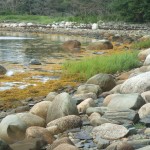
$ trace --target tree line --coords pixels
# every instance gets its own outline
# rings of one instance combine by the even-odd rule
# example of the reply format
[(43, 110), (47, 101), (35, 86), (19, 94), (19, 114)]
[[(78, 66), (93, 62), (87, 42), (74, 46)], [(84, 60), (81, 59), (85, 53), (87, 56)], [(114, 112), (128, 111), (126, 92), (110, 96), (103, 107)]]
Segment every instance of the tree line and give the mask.
[(134, 22), (146, 22), (150, 21), (150, 0), (0, 0), (0, 15), (17, 14), (22, 15), (26, 14), (31, 15), (40, 15), (53, 16), (53, 17), (57, 16), (61, 17), (62, 16), (79, 16), (83, 17), (94, 16), (103, 16), (104, 18), (108, 18), (112, 20), (115, 19)]

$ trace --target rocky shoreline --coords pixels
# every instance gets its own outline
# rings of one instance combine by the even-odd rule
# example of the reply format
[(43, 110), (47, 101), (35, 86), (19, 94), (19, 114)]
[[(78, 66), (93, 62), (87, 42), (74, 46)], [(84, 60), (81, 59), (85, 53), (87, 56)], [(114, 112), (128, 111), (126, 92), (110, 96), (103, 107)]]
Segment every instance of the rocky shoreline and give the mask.
[(58, 92), (50, 92), (46, 97), (42, 97), (21, 101), (23, 106), (0, 113), (0, 120), (1, 118), (0, 129), (0, 149), (5, 150), (9, 149), (16, 150), (22, 149), (27, 150), (31, 149), (40, 150), (58, 150), (62, 149), (69, 150), (100, 150), (98, 149), (107, 150), (146, 150), (150, 149), (150, 127), (149, 129), (150, 121), (150, 104), (149, 106), (150, 98), (150, 58), (149, 60), (150, 53), (150, 49), (147, 49), (140, 52), (138, 56), (141, 61), (144, 61), (143, 66), (124, 73), (117, 77), (109, 74), (98, 74), (90, 78), (86, 83), (82, 84), (75, 89), (71, 89), (68, 93), (64, 91)]

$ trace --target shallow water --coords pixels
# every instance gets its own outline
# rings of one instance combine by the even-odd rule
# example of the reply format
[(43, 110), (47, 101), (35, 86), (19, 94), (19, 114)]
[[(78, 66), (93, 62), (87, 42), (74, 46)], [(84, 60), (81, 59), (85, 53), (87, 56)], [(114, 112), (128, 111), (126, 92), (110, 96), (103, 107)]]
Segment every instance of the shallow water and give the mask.
[(92, 41), (92, 39), (85, 37), (60, 35), (52, 34), (36, 34), (22, 33), (2, 32), (0, 30), (0, 63), (6, 62), (17, 63), (27, 64), (31, 59), (37, 59), (41, 61), (52, 58), (52, 57), (60, 59), (59, 53), (60, 55), (61, 53), (61, 57), (63, 57), (70, 54), (67, 54), (69, 53), (63, 51), (60, 47), (60, 46), (64, 41), (75, 39), (73, 40), (78, 40), (84, 45)]

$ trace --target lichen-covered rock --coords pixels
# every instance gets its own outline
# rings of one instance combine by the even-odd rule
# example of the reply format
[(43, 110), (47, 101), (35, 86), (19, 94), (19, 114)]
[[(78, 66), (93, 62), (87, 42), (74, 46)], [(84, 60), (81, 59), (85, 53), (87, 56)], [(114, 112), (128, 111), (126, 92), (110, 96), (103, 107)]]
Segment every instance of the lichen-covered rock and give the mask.
[(98, 137), (100, 137), (104, 139), (112, 140), (116, 140), (121, 138), (127, 135), (128, 131), (129, 132), (124, 126), (110, 123), (107, 123), (103, 124), (100, 126), (95, 127), (92, 132), (93, 136), (93, 138)]
[(6, 74), (7, 70), (2, 66), (0, 64), (0, 75), (2, 75)]
[(94, 84), (83, 84), (85, 85), (80, 85), (78, 88), (76, 93), (79, 94), (91, 93), (95, 93), (97, 96), (97, 94), (101, 94), (102, 91), (101, 90), (99, 86)]
[(112, 43), (108, 40), (100, 40), (96, 42), (94, 42), (89, 44), (87, 48), (89, 50), (102, 50), (113, 49), (113, 47)]
[(53, 134), (52, 136), (51, 134), (47, 129), (42, 127), (33, 126), (28, 128), (27, 127), (26, 134), (26, 139), (28, 139), (41, 138), (49, 144), (52, 144), (54, 140)]
[(94, 76), (87, 80), (89, 81), (85, 82), (88, 84), (94, 84), (99, 85), (103, 92), (105, 91), (109, 91), (110, 90), (116, 86), (116, 83), (112, 75), (107, 74), (103, 74), (102, 73), (98, 74)]
[(0, 126), (0, 138), (8, 143), (13, 143), (18, 141), (19, 140), (23, 140), (25, 136), (25, 133), (27, 126), (28, 125), (17, 116), (15, 115), (9, 115), (7, 116), (1, 121)]
[(74, 115), (70, 115), (68, 116), (62, 117), (58, 119), (52, 121), (47, 124), (47, 128), (53, 135), (66, 131), (66, 130), (76, 128), (81, 127), (82, 123), (81, 119), (80, 118), (80, 117)]
[(36, 104), (31, 108), (30, 113), (31, 113), (38, 116), (44, 118), (42, 119), (46, 119), (47, 115), (47, 113), (48, 109), (51, 104), (51, 102), (49, 101), (44, 101), (40, 102)]
[(56, 96), (54, 100), (50, 106), (49, 106), (47, 115), (46, 122), (48, 123), (53, 120), (69, 115), (78, 115), (78, 111), (77, 109), (76, 102), (73, 100), (72, 99), (69, 95), (70, 94), (63, 92), (65, 93), (62, 93)]
[(136, 76), (132, 77), (128, 79), (122, 84), (120, 88), (120, 92), (125, 94), (130, 93), (142, 93), (146, 91), (150, 90), (150, 71), (148, 72), (142, 73)]
[(86, 113), (87, 108), (92, 107), (94, 107), (96, 105), (93, 99), (91, 98), (89, 98), (83, 101), (78, 105), (77, 106), (78, 112), (81, 113)]

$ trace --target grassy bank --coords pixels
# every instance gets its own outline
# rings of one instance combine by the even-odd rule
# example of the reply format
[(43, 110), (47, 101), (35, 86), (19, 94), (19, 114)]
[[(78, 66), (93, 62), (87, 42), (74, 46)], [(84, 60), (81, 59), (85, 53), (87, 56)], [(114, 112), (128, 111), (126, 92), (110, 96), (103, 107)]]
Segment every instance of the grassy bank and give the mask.
[(53, 17), (47, 16), (31, 15), (0, 15), (0, 22), (17, 22), (15, 23), (20, 22), (30, 22), (34, 23), (47, 24), (55, 22), (65, 21), (69, 21), (83, 23), (94, 23), (99, 21), (100, 20), (107, 20), (108, 22), (109, 18), (108, 20), (103, 17), (99, 16), (90, 16), (84, 17), (80, 16), (76, 16), (60, 17)]
[(84, 58), (83, 60), (79, 61), (70, 61), (65, 63), (63, 67), (64, 72), (64, 76), (79, 76), (79, 78), (85, 80), (96, 74), (101, 73), (108, 73), (113, 74), (117, 72), (120, 72), (132, 69), (139, 66), (139, 62), (137, 56), (137, 51), (132, 51), (134, 52), (123, 52), (118, 54), (114, 54), (105, 56), (98, 56), (90, 58)]

